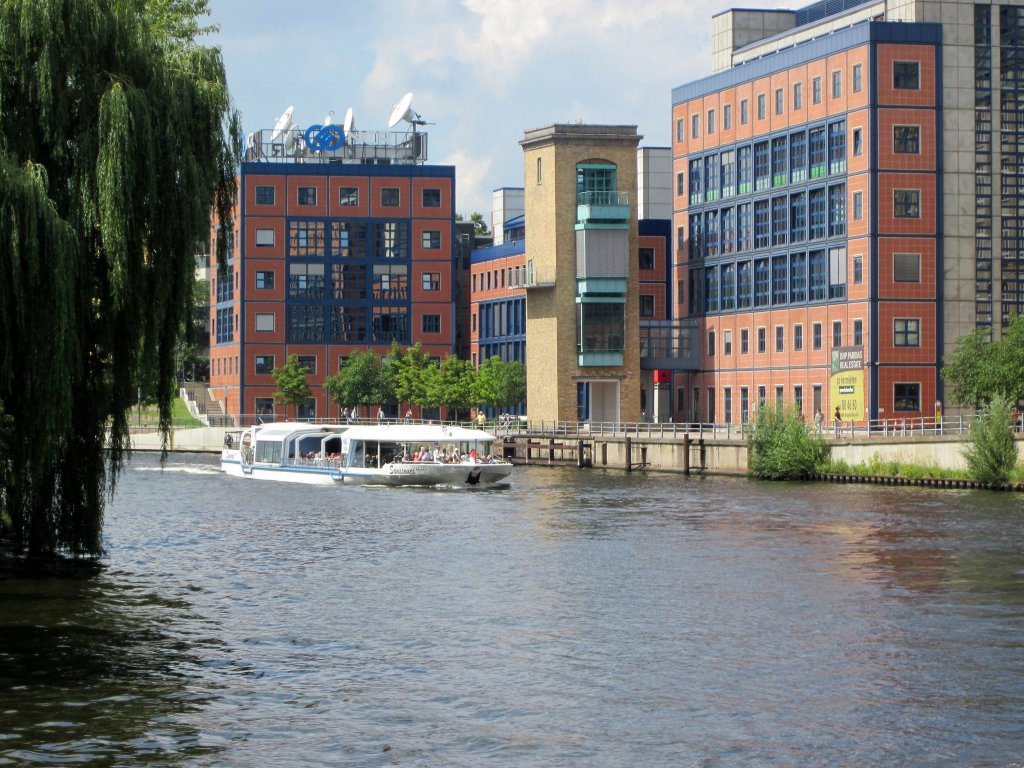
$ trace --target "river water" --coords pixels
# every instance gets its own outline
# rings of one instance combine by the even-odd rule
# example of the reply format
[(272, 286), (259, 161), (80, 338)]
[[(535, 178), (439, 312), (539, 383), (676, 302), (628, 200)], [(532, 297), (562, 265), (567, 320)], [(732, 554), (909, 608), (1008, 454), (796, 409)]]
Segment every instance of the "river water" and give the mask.
[(324, 489), (224, 477), (211, 456), (182, 454), (161, 467), (156, 457), (139, 454), (125, 471), (107, 515), (104, 567), (77, 573), (0, 578), (0, 764), (308, 766), (1007, 766), (1024, 765), (1024, 496), (974, 491), (760, 483), (739, 479), (534, 468), (517, 469), (510, 488), (455, 491), (358, 487)]

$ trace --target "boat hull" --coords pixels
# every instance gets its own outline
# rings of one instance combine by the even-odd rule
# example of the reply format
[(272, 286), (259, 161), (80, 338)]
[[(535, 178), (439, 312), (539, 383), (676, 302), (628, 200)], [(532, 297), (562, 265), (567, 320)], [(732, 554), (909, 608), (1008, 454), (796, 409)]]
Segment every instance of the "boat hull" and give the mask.
[(268, 465), (243, 465), (240, 460), (222, 457), (221, 468), (225, 474), (236, 477), (278, 481), (311, 485), (334, 486), (341, 484), (342, 478), (341, 472), (334, 468), (324, 468)]
[(505, 482), (512, 471), (512, 465), (505, 463), (494, 464), (478, 463), (393, 463), (380, 468), (348, 468), (343, 471), (343, 479), (346, 484), (377, 484), (397, 486), (406, 485), (433, 486), (487, 486)]

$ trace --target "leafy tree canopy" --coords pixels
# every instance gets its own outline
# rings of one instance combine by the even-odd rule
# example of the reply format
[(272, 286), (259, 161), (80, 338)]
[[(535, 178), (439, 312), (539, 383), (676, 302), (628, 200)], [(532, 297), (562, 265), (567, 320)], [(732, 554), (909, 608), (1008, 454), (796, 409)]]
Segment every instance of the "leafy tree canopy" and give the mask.
[(18, 552), (100, 554), (104, 504), (129, 448), (128, 416), (146, 372), (156, 372), (155, 394), (166, 439), (172, 416), (176, 340), (191, 310), (195, 244), (208, 237), (211, 208), (222, 222), (217, 251), (222, 257), (230, 227), (241, 133), (230, 99), (220, 52), (195, 42), (207, 0), (3, 0), (0, 4), (0, 271), (4, 276), (0, 290), (0, 396), (11, 424), (0, 460), (0, 533)]
[(1005, 397), (995, 396), (981, 411), (977, 419), (971, 427), (970, 438), (964, 449), (964, 456), (972, 476), (981, 482), (995, 484), (1006, 483), (1017, 462), (1017, 451), (1013, 435), (1013, 410), (1011, 404)]
[(990, 330), (980, 329), (958, 340), (955, 350), (945, 358), (942, 376), (949, 388), (949, 397), (954, 403), (980, 407), (997, 397), (1005, 398), (1012, 403), (1024, 398), (1024, 317), (1015, 317), (997, 341), (990, 341)]
[(526, 383), (525, 368), (520, 361), (503, 362), (499, 356), (493, 356), (482, 363), (478, 372), (478, 400), (485, 405), (497, 408), (514, 406), (523, 401), (526, 394)]
[(390, 379), (385, 376), (380, 357), (371, 350), (361, 351), (357, 350), (353, 352), (336, 373), (326, 379), (324, 387), (331, 399), (340, 407), (350, 407), (360, 405), (378, 405), (393, 402), (394, 394)]
[(290, 406), (299, 407), (312, 395), (307, 379), (308, 370), (299, 364), (297, 355), (289, 355), (285, 365), (272, 370), (271, 374), (278, 388), (273, 395), (286, 409)]
[[(469, 219), (474, 225), (474, 231), (476, 235), (486, 236), (491, 234), (489, 227), (483, 215), (479, 212), (475, 212), (470, 215)], [(456, 221), (461, 222), (465, 220), (462, 214), (456, 214), (455, 219)]]

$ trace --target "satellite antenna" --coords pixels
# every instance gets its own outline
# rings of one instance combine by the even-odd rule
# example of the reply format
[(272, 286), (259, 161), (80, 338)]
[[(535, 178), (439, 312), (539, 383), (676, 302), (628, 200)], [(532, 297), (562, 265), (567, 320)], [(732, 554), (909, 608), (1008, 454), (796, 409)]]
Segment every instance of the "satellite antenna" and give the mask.
[(326, 115), (323, 121), (323, 124), (325, 127), (331, 125), (333, 122), (334, 111), (332, 110)]
[(348, 107), (344, 120), (343, 126), (344, 134), (347, 136), (356, 130), (354, 118), (353, 107)]
[(280, 116), (275, 123), (271, 138), (271, 142), (277, 141), (292, 125), (292, 117), (294, 106), (289, 106)]
[(413, 97), (413, 93), (409, 92), (396, 104), (393, 107), (388, 124), (389, 128), (393, 128), (400, 122), (404, 120), (412, 125), (414, 132), (416, 126), (425, 124), (420, 115), (413, 110), (411, 106)]

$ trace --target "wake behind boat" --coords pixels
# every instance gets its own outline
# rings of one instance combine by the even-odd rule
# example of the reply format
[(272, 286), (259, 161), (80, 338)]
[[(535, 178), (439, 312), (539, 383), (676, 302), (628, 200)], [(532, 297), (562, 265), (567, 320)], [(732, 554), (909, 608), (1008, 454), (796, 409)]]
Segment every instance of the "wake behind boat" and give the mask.
[(358, 484), (415, 485), (489, 485), (502, 482), (512, 473), (512, 463), (491, 455), (491, 447), (496, 437), (482, 430), (452, 426), (423, 424), (347, 425), (317, 425), (301, 422), (285, 422), (254, 426), (226, 439), (221, 460), (222, 470), (231, 475), (319, 485)]

